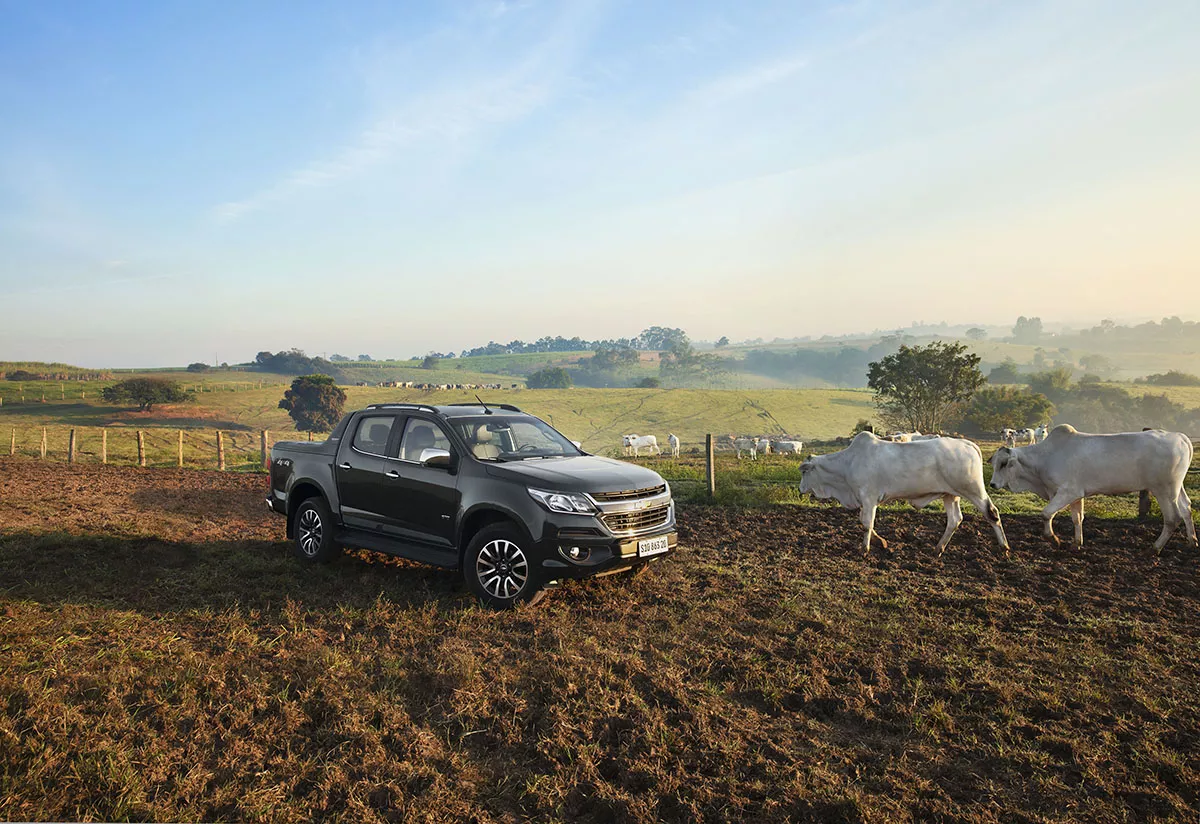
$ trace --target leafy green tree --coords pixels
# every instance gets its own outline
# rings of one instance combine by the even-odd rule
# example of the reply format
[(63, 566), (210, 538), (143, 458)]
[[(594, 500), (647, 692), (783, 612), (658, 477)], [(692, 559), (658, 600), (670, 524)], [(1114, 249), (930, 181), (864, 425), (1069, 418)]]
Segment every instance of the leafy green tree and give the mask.
[(897, 352), (868, 365), (868, 386), (875, 391), (875, 401), (882, 420), (890, 426), (925, 432), (937, 432), (945, 422), (955, 415), (986, 380), (978, 368), (980, 357), (968, 352), (966, 344), (936, 341), (926, 346), (901, 346)]
[(987, 332), (985, 329), (978, 327), (974, 327), (967, 330), (965, 334), (967, 338), (973, 341), (984, 341), (987, 337)]
[(331, 432), (342, 417), (346, 398), (345, 392), (336, 385), (333, 377), (321, 373), (296, 377), (277, 406), (284, 409), (295, 422), (299, 431)]
[(421, 369), (432, 370), (437, 369), (441, 358), (436, 355), (431, 354), (424, 357), (421, 364)]
[(683, 346), (691, 346), (688, 337), (682, 329), (653, 326), (641, 332), (637, 338), (640, 348), (647, 350), (661, 351), (673, 349)]
[(661, 388), (661, 379), (654, 377), (644, 377), (636, 384), (636, 388)]
[(1027, 378), (1031, 390), (1044, 395), (1057, 404), (1066, 398), (1071, 391), (1073, 370), (1069, 367), (1058, 367), (1056, 368), (1031, 374)]
[(151, 411), (155, 404), (175, 403), (187, 401), (192, 397), (190, 393), (184, 390), (177, 382), (162, 378), (133, 378), (115, 384), (102, 390), (102, 397), (106, 402), (119, 404), (134, 403), (138, 405), (140, 411)]
[(526, 381), (528, 389), (563, 389), (572, 387), (572, 380), (568, 371), (560, 367), (549, 367), (530, 374)]
[(1079, 360), (1080, 364), (1085, 371), (1103, 377), (1109, 377), (1115, 371), (1115, 366), (1109, 358), (1101, 354), (1096, 353), (1083, 355)]
[(729, 346), (730, 342), (728, 336), (722, 336), (715, 344), (715, 348), (723, 348)]
[(964, 418), (975, 425), (980, 432), (997, 432), (1005, 428), (1020, 428), (1033, 427), (1049, 422), (1055, 412), (1055, 407), (1046, 396), (1026, 389), (1010, 386), (990, 386), (979, 389), (966, 407)]
[(207, 363), (199, 362), (194, 362), (187, 366), (187, 372), (197, 373), (206, 372), (212, 368)]
[(1043, 333), (1043, 325), (1040, 317), (1027, 318), (1021, 315), (1014, 324), (1012, 337), (1014, 343), (1034, 345), (1040, 343)]
[(1015, 360), (1010, 357), (1004, 360), (1001, 364), (991, 370), (988, 374), (987, 381), (992, 384), (1013, 384), (1021, 382), (1021, 377), (1019, 371), (1018, 365)]
[(359, 354), (357, 358), (359, 362), (371, 362), (372, 358), (369, 354)]

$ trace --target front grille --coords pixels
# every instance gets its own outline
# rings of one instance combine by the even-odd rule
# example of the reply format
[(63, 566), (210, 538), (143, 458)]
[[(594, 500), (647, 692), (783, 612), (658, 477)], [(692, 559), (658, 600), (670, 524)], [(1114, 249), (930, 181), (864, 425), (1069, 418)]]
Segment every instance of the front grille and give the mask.
[(670, 503), (659, 506), (634, 512), (619, 512), (602, 514), (601, 518), (605, 525), (615, 534), (634, 533), (651, 529), (666, 523), (669, 517)]
[(658, 486), (632, 490), (628, 490), (612, 492), (594, 492), (590, 493), (592, 498), (599, 502), (614, 502), (655, 496), (666, 492), (666, 485), (658, 485)]

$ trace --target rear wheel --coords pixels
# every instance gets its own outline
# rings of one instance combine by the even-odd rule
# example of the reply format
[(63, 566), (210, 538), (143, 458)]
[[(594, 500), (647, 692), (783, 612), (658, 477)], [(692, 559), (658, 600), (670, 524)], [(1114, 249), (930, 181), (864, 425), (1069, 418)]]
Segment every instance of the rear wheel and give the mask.
[(302, 502), (294, 515), (294, 554), (302, 560), (326, 564), (339, 554), (340, 549), (334, 541), (332, 516), (326, 502), (321, 497), (311, 497)]
[(497, 524), (483, 529), (472, 538), (464, 558), (463, 573), (469, 587), (486, 606), (499, 609), (511, 609), (522, 603), (533, 604), (541, 600), (546, 594), (542, 587), (541, 577), (528, 553), (528, 539), (512, 526)]

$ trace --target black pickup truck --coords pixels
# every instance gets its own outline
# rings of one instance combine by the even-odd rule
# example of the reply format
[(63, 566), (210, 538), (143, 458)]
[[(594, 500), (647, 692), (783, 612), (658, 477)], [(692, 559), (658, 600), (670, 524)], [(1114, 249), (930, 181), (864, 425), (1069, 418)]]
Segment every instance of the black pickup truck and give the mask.
[(327, 563), (346, 545), (461, 570), (468, 585), (486, 605), (503, 608), (536, 601), (559, 581), (620, 572), (637, 572), (676, 549), (675, 511), (669, 486), (657, 473), (637, 465), (588, 454), (545, 422), (508, 404), (432, 405), (398, 403), (373, 405), (345, 416), (325, 442), (284, 441), (272, 447), (269, 509), (287, 517), (287, 534), (299, 559)]

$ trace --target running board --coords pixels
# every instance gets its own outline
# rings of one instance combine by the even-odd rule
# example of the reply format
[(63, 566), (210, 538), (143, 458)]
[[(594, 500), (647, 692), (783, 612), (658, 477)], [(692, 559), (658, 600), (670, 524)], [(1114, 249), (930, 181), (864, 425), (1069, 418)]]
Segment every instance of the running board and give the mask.
[(448, 569), (457, 569), (459, 565), (457, 554), (450, 550), (442, 550), (427, 546), (408, 542), (398, 538), (381, 536), (351, 528), (341, 528), (335, 534), (335, 542), (342, 546), (363, 549)]

